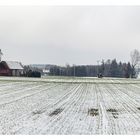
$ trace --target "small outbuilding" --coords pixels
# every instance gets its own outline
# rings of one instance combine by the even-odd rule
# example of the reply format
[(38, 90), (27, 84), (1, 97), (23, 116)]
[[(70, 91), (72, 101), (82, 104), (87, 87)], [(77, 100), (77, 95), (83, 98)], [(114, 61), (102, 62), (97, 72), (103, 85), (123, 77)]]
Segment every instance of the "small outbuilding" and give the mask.
[(0, 64), (0, 76), (21, 76), (23, 73), (23, 66), (20, 62), (12, 61), (1, 61)]

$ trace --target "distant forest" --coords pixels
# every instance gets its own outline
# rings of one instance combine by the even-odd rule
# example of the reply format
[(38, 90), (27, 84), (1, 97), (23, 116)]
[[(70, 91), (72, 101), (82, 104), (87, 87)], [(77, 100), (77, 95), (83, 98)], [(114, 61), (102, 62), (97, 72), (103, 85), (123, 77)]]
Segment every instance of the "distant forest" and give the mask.
[(109, 59), (106, 61), (102, 60), (99, 66), (99, 61), (97, 61), (98, 63), (98, 65), (75, 65), (71, 66), (67, 64), (65, 67), (55, 66), (50, 69), (50, 75), (63, 76), (73, 76), (92, 77), (96, 77), (96, 76), (100, 77), (99, 75), (103, 76), (104, 77), (112, 77), (129, 78), (136, 78), (137, 76), (138, 68), (140, 64), (140, 52), (136, 49), (130, 53), (130, 62), (126, 63), (119, 62), (119, 64), (116, 60), (116, 59), (111, 60)]
[[(136, 78), (138, 73), (140, 70), (139, 65), (140, 67), (140, 53), (139, 51), (135, 49), (135, 50), (131, 52), (130, 57), (130, 62), (125, 63), (123, 62), (117, 62), (117, 60), (115, 59), (111, 60), (109, 59), (106, 61), (103, 60), (99, 62), (98, 60), (97, 62), (98, 64), (96, 65), (75, 65), (71, 66), (68, 64), (65, 66), (49, 65), (49, 75), (54, 76), (69, 76), (86, 77), (106, 77), (112, 77), (129, 78)], [(42, 74), (43, 76), (43, 68), (38, 68), (35, 66), (31, 67), (29, 66), (25, 66), (24, 69), (24, 73), (25, 75), (30, 77), (31, 76)], [(39, 73), (37, 73), (38, 71)]]
[(72, 76), (93, 77), (97, 76), (99, 73), (103, 75), (105, 77), (118, 77), (127, 78), (134, 77), (136, 73), (132, 66), (131, 66), (130, 62), (126, 63), (122, 63), (122, 62), (117, 63), (116, 59), (112, 60), (107, 60), (105, 63), (102, 59), (101, 65), (82, 65), (74, 66), (76, 65), (70, 66), (71, 65), (66, 65), (66, 67), (62, 67), (58, 66), (52, 67), (50, 70), (50, 75), (63, 76)]

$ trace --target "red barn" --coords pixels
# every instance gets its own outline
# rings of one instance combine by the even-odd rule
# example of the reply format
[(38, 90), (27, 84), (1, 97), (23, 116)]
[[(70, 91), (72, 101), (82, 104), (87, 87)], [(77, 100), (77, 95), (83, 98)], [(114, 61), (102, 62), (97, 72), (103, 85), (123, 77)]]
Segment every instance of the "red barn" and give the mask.
[(0, 64), (0, 76), (21, 76), (19, 75), (23, 74), (23, 67), (21, 63), (20, 62), (12, 61), (1, 61)]

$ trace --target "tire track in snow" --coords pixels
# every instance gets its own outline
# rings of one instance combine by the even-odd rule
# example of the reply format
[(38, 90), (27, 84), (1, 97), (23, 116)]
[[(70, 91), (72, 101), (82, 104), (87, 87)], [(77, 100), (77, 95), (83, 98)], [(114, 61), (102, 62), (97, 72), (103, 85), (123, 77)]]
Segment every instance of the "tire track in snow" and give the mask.
[[(55, 105), (53, 109), (58, 108), (64, 108), (63, 112), (62, 113), (57, 115), (57, 116), (50, 117), (48, 118), (48, 122), (45, 126), (45, 123), (43, 126), (40, 126), (44, 128), (44, 130), (42, 131), (36, 132), (40, 134), (47, 133), (49, 134), (51, 129), (51, 127), (53, 127), (55, 123), (58, 123), (56, 122), (60, 120), (59, 119), (64, 111), (65, 110), (69, 110), (67, 109), (69, 108), (64, 106), (69, 102), (72, 102), (74, 98), (75, 100), (77, 95), (78, 94), (76, 94), (80, 88), (82, 86), (78, 84), (77, 86), (74, 86), (74, 89), (68, 93), (67, 92), (65, 98), (61, 98), (60, 101), (58, 98), (58, 101), (53, 105)], [(47, 126), (46, 130), (45, 127), (46, 126)], [(65, 100), (62, 100), (63, 99)]]
[[(60, 100), (61, 100), (67, 97), (70, 95), (69, 92), (71, 92), (75, 87), (72, 86), (72, 87), (70, 87), (68, 91), (66, 90), (66, 92), (64, 92), (64, 95), (60, 96), (60, 98), (56, 99), (56, 101), (52, 103), (49, 103), (49, 104), (43, 104), (44, 105), (39, 107), (38, 109), (40, 110), (43, 110), (44, 113), (43, 114), (45, 114), (46, 117), (47, 110), (46, 109), (50, 110), (51, 107), (51, 111), (55, 106), (54, 106), (54, 103), (55, 105), (59, 104)], [(29, 133), (35, 133), (31, 130), (31, 132), (29, 131)], [(23, 133), (24, 132), (24, 128), (22, 128)], [(53, 106), (54, 106), (54, 107)], [(53, 108), (52, 108), (53, 107)], [(25, 128), (26, 129), (26, 128)]]
[[(133, 132), (132, 126), (133, 124), (133, 127), (139, 127), (140, 120), (139, 119), (139, 113), (138, 115), (137, 110), (135, 106), (135, 103), (133, 103), (133, 98), (132, 100), (125, 95), (127, 94), (119, 90), (121, 89), (117, 87), (118, 86), (113, 85), (113, 88), (110, 90), (117, 94), (118, 97), (120, 97), (119, 99), (119, 103), (122, 104), (124, 111), (122, 111), (122, 113), (125, 112), (127, 113), (129, 117), (126, 119), (129, 119), (127, 122), (124, 124), (127, 125), (127, 124), (129, 125), (124, 127), (124, 128), (126, 132), (126, 133), (130, 133), (131, 130), (131, 133), (135, 134), (135, 132)], [(130, 118), (132, 118), (130, 119), (129, 118)]]
[[(27, 114), (23, 114), (23, 111), (22, 110), (18, 110), (22, 112), (22, 115), (21, 114), (18, 115), (21, 115), (21, 116), (18, 116), (18, 119), (17, 117), (18, 113), (17, 115), (18, 112), (15, 112), (16, 107), (18, 109), (20, 108), (18, 106), (14, 106), (14, 111), (12, 107), (11, 110), (12, 108), (11, 112), (9, 109), (8, 112), (4, 114), (6, 116), (4, 117), (2, 113), (0, 116), (1, 117), (3, 118), (1, 119), (0, 122), (1, 124), (3, 119), (5, 120), (5, 117), (9, 116), (8, 117), (7, 119), (10, 119), (8, 123), (7, 121), (9, 120), (6, 120), (6, 123), (3, 125), (10, 126), (10, 123), (11, 125), (13, 121), (14, 123), (14, 119), (16, 124), (18, 121), (18, 120), (22, 120), (22, 118), (26, 117), (24, 118), (29, 117), (30, 113), (29, 111)], [(23, 98), (15, 102), (8, 103), (8, 104), (6, 105), (11, 106), (12, 103), (13, 105), (16, 104), (14, 105), (18, 104), (18, 101), (20, 104), (21, 100), (29, 99), (33, 96), (29, 96), (25, 98)], [(53, 86), (49, 88), (47, 87), (44, 89), (40, 90), (37, 92), (33, 94), (33, 95), (41, 93), (39, 92), (41, 91), (45, 91), (50, 89), (54, 87), (54, 84)], [(12, 116), (16, 113), (16, 117)], [(3, 133), (7, 133), (10, 131), (6, 131)], [(0, 126), (4, 126), (2, 125), (0, 125)]]

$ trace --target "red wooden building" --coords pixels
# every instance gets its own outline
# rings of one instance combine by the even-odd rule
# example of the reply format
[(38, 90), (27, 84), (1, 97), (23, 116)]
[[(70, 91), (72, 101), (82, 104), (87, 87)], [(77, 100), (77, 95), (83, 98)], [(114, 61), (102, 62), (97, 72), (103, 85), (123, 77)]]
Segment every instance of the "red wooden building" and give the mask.
[(0, 64), (0, 76), (19, 76), (23, 74), (23, 67), (21, 63), (20, 62), (12, 61), (1, 61)]

